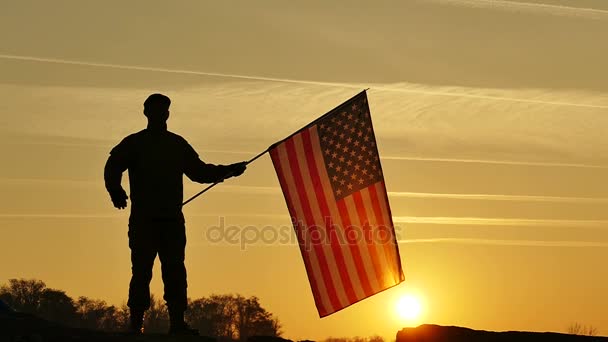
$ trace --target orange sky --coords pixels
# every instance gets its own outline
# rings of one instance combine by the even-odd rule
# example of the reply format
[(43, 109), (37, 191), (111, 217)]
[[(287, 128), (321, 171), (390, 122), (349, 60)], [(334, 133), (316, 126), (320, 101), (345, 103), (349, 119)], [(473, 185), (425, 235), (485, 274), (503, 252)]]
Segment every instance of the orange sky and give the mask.
[[(277, 1), (212, 3), (190, 0), (171, 5), (160, 1), (85, 3), (77, 1), (22, 1), (5, 5), (0, 14), (0, 156), (0, 228), (4, 237), (0, 257), (0, 284), (13, 277), (38, 278), (74, 297), (84, 295), (119, 304), (126, 299), (130, 270), (126, 228), (128, 213), (114, 211), (103, 186), (102, 170), (109, 151), (122, 137), (145, 126), (141, 103), (150, 92), (163, 92), (173, 99), (169, 128), (189, 140), (206, 162), (227, 163), (247, 159), (368, 86), (368, 94), (406, 277), (405, 283), (324, 319), (318, 318), (298, 248), (291, 240), (242, 245), (210, 242), (205, 233), (223, 217), (227, 225), (270, 227), (292, 238), (289, 216), (268, 156), (253, 163), (243, 177), (227, 181), (185, 208), (188, 229), (187, 261), (191, 298), (222, 292), (254, 295), (283, 322), (286, 337), (296, 339), (379, 334), (391, 339), (400, 327), (423, 322), (493, 330), (563, 331), (573, 322), (596, 326), (601, 334), (608, 334), (605, 260), (608, 256), (608, 183), (604, 180), (608, 167), (608, 92), (605, 35), (608, 30), (608, 6), (601, 0), (551, 1), (415, 0), (398, 2), (384, 1), (308, 2), (297, 5)], [(423, 318), (413, 323), (398, 318), (393, 309), (398, 298), (411, 292), (424, 298)], [(161, 293), (160, 269), (155, 267), (154, 292)], [(186, 195), (194, 194), (202, 187), (186, 181)]]

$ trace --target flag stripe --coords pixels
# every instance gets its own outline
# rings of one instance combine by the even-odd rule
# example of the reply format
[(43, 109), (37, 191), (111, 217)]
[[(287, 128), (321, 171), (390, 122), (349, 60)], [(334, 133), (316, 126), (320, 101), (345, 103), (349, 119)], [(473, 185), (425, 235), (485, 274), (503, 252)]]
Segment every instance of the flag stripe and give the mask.
[[(304, 217), (306, 224), (310, 230), (311, 235), (320, 236), (311, 211), (309, 199), (306, 196), (306, 188), (303, 181), (300, 169), (300, 162), (296, 153), (294, 143), (294, 138), (300, 135), (298, 134), (285, 142), (285, 146), (287, 151), (287, 155), (291, 168), (291, 172), (293, 176), (300, 202), (302, 206)], [(321, 272), (321, 280), (325, 285), (331, 306), (332, 309), (340, 306), (335, 287), (331, 277), (330, 271), (325, 254), (321, 245), (315, 242), (314, 237), (311, 240), (311, 245), (319, 261), (319, 265)]]
[[(384, 221), (383, 217), (379, 216), (379, 206), (373, 201), (377, 199), (375, 184), (361, 191), (362, 200), (365, 204), (366, 202), (365, 209), (370, 224), (372, 243), (376, 248), (379, 259), (385, 272), (382, 272), (382, 279), (381, 283), (383, 287), (388, 287), (394, 283), (392, 275), (396, 272), (393, 266), (395, 263), (393, 257), (388, 249), (396, 247), (389, 243), (393, 240), (387, 238), (388, 231), (383, 223)], [(377, 207), (378, 212), (375, 211)]]
[(346, 306), (350, 303), (357, 301), (357, 297), (354, 291), (343, 255), (341, 246), (337, 238), (334, 228), (334, 223), (326, 199), (326, 195), (316, 163), (315, 158), (316, 154), (311, 141), (311, 131), (316, 131), (316, 127), (313, 126), (311, 129), (302, 131), (302, 141), (309, 171), (309, 175), (311, 178), (318, 205), (321, 212), (322, 221), (325, 226), (326, 236), (327, 237), (337, 265), (341, 281), (342, 288), (346, 294), (348, 300), (344, 302), (342, 307)]
[(297, 189), (293, 179), (285, 145), (279, 145), (274, 151), (277, 151), (276, 156), (276, 163), (283, 172), (277, 172), (284, 192), (289, 200), (287, 202), (293, 204), (291, 215), (294, 222), (294, 227), (297, 236), (310, 283), (312, 288), (316, 305), (320, 314), (330, 312), (331, 305), (328, 300), (327, 290), (320, 274), (320, 267), (315, 253), (310, 248), (309, 240), (310, 241), (308, 229), (299, 224), (299, 220), (304, 217), (300, 202), (297, 199)]
[(370, 253), (361, 230), (362, 225), (352, 196), (348, 196), (337, 202), (343, 202), (347, 214), (352, 225), (349, 229), (353, 237), (354, 242), (359, 249), (363, 261), (364, 269), (371, 286), (372, 293), (376, 293), (380, 291), (380, 287), (378, 283)]
[(373, 270), (380, 289), (384, 289), (385, 287), (383, 280), (380, 256), (378, 252), (376, 244), (373, 243), (372, 228), (366, 212), (362, 197), (361, 192), (366, 190), (362, 190), (353, 194), (353, 198), (361, 224), (361, 228), (364, 234), (364, 238), (362, 241), (367, 247), (373, 266)]
[[(368, 188), (368, 190), (364, 195), (369, 196), (369, 203), (371, 203), (370, 207), (367, 209), (372, 212), (367, 215), (374, 217), (376, 224), (378, 242), (382, 244), (383, 250), (387, 265), (391, 271), (386, 273), (394, 278), (394, 275), (398, 273), (395, 266), (396, 264), (394, 252), (395, 247), (393, 243), (393, 239), (392, 232), (386, 224), (386, 219), (383, 215), (380, 206), (379, 199), (377, 193), (377, 183), (373, 186)], [(390, 279), (391, 283), (394, 279)]]
[(357, 300), (367, 297), (371, 293), (371, 289), (359, 257), (356, 261), (356, 256), (359, 250), (354, 245), (350, 245), (345, 233), (345, 223), (336, 204), (335, 198), (331, 189), (331, 185), (322, 155), (317, 127), (316, 126), (310, 130), (310, 135), (313, 151), (318, 151), (314, 155), (319, 175), (329, 212), (332, 219), (336, 226), (332, 228), (331, 232), (342, 250), (347, 269)]
[[(321, 211), (318, 200), (318, 192), (311, 176), (314, 166), (309, 164), (307, 160), (308, 156), (305, 149), (303, 139), (308, 130), (303, 130), (300, 134), (294, 135), (293, 140), (294, 149), (299, 165), (302, 185), (299, 189), (308, 200), (308, 204), (312, 221), (308, 223), (310, 229), (318, 234), (318, 238), (312, 242), (314, 247), (318, 246), (323, 253), (328, 266), (328, 272), (322, 275), (328, 278), (325, 282), (333, 285), (337, 296), (333, 304), (335, 309), (344, 307), (348, 301), (344, 291), (340, 273), (340, 269), (334, 253), (331, 246), (327, 240), (328, 236), (325, 219)], [(338, 302), (338, 306), (334, 305)]]
[(354, 231), (353, 224), (344, 200), (341, 200), (336, 203), (341, 218), (343, 222), (343, 232), (347, 239), (349, 248), (355, 262), (358, 272), (359, 278), (361, 281), (366, 298), (374, 293), (370, 279), (366, 271), (366, 264), (360, 247), (357, 240), (356, 231)]
[(384, 182), (380, 182), (376, 184), (376, 193), (380, 199), (374, 202), (374, 203), (379, 206), (382, 214), (381, 216), (387, 220), (385, 222), (388, 229), (389, 228), (392, 235), (392, 243), (395, 248), (391, 248), (391, 252), (393, 256), (394, 262), (392, 266), (396, 268), (396, 272), (393, 274), (398, 278), (397, 282), (400, 282), (404, 280), (404, 275), (402, 269), (401, 259), (399, 253), (392, 216), (390, 214), (387, 191)]

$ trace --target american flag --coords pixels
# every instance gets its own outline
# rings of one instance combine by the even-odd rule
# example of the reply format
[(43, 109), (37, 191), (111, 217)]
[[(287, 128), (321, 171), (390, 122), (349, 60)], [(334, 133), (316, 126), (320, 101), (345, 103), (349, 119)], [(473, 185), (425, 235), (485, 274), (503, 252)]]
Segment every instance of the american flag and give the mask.
[(365, 90), (284, 140), (273, 145), (269, 150), (292, 220), (319, 315), (324, 317), (368, 297), (398, 284), (404, 280), (396, 238)]

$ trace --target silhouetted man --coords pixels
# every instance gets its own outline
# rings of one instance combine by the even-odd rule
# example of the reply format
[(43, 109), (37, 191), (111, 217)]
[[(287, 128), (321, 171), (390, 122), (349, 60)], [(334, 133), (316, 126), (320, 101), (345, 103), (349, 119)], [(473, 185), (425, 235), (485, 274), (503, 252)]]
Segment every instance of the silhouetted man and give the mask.
[(170, 333), (179, 334), (197, 334), (196, 330), (190, 329), (184, 321), (184, 314), (187, 304), (187, 283), (184, 262), (186, 240), (184, 216), (182, 212), (183, 190), (183, 173), (194, 182), (205, 183), (219, 182), (226, 178), (241, 175), (246, 169), (246, 162), (227, 165), (218, 165), (208, 164), (200, 160), (197, 154), (184, 138), (168, 131), (166, 123), (169, 116), (170, 98), (160, 94), (151, 94), (144, 103), (144, 114), (149, 121), (146, 129), (128, 136), (111, 150), (104, 172), (105, 184), (115, 208), (126, 209), (128, 196), (121, 185), (122, 172), (129, 170), (130, 193), (132, 206), (129, 222), (129, 246), (131, 250), (132, 274), (129, 290), (130, 330), (137, 333), (142, 331), (144, 312), (150, 307), (150, 295), (149, 284), (151, 280), (153, 264), (157, 254), (161, 260), (162, 277), (164, 284), (164, 298), (167, 304), (170, 316)]

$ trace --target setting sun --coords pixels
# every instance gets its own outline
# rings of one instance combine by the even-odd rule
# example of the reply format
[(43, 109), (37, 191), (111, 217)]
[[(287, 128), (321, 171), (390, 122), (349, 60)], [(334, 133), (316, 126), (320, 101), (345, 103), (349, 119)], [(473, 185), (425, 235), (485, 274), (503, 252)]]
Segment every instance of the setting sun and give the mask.
[(420, 317), (422, 310), (422, 305), (420, 300), (418, 297), (411, 295), (405, 295), (398, 300), (396, 304), (396, 311), (399, 317), (408, 320), (414, 320)]

